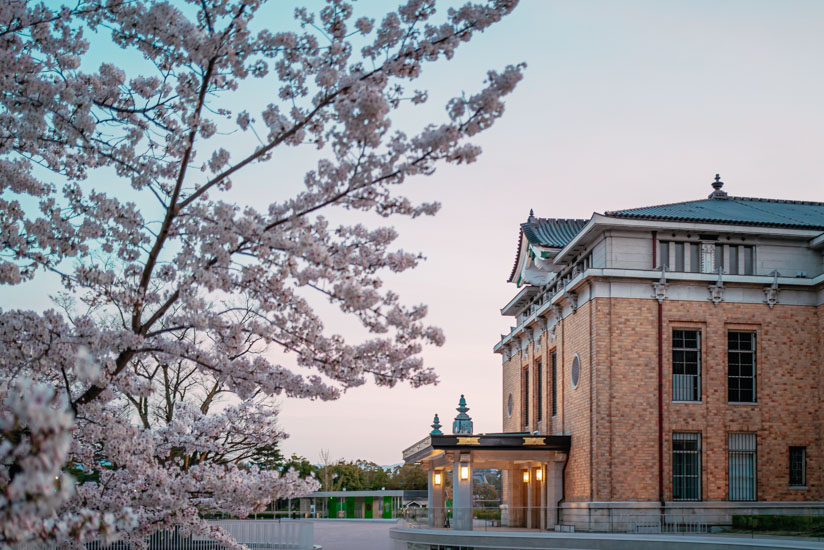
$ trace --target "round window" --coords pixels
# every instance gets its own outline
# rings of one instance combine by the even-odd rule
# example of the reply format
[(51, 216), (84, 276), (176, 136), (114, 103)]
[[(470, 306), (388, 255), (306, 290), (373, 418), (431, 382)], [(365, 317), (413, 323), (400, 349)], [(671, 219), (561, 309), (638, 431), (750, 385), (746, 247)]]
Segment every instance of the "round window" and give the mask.
[(507, 412), (507, 416), (511, 418), (512, 414), (514, 406), (514, 401), (512, 393), (510, 391), (508, 398), (506, 408)]
[(573, 360), (571, 370), (571, 383), (573, 388), (577, 388), (579, 383), (580, 375), (580, 362), (577, 353)]

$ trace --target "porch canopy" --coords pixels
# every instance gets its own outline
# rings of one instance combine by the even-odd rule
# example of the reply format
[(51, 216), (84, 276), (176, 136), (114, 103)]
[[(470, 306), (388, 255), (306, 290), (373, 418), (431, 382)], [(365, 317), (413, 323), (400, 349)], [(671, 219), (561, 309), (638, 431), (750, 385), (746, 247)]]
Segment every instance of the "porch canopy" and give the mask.
[(429, 523), (434, 527), (443, 527), (446, 522), (444, 503), (444, 476), (446, 471), (453, 470), (453, 529), (472, 530), (472, 501), (471, 482), (473, 469), (493, 468), (503, 470), (504, 477), (507, 513), (502, 519), (505, 524), (545, 528), (554, 526), (554, 515), (546, 512), (562, 498), (563, 468), (568, 456), (571, 442), (571, 436), (536, 435), (527, 433), (453, 434), (437, 434), (433, 433), (403, 451), (404, 463), (419, 463), (428, 471), (429, 485)]

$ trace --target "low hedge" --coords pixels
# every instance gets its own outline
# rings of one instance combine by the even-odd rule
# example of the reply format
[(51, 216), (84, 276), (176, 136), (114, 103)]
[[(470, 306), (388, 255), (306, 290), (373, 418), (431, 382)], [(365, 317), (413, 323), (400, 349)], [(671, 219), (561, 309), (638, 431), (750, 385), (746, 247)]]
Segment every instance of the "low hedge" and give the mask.
[(757, 531), (781, 531), (824, 532), (824, 516), (802, 516), (780, 515), (732, 515), (732, 525), (734, 529), (750, 530)]

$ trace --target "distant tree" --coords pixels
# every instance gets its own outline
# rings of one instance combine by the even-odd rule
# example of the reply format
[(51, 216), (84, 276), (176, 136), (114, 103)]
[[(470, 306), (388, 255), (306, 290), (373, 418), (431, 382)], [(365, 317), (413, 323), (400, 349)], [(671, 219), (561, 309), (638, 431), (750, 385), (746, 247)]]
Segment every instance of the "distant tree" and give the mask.
[(365, 490), (380, 490), (387, 487), (391, 480), (391, 476), (389, 472), (381, 466), (373, 462), (362, 460), (357, 460), (355, 464), (363, 473)]
[(291, 470), (294, 470), (301, 479), (310, 478), (316, 478), (319, 469), (304, 457), (294, 454), (293, 453), (289, 460), (285, 461), (280, 468), (283, 474), (285, 474)]
[(404, 464), (406, 465), (397, 466), (393, 469), (391, 480), (387, 488), (407, 490), (426, 490), (428, 486), (427, 472), (420, 466), (416, 464)]
[(270, 444), (257, 447), (254, 451), (250, 461), (254, 465), (263, 470), (281, 470), (285, 462), (285, 458), (280, 451), (277, 441)]

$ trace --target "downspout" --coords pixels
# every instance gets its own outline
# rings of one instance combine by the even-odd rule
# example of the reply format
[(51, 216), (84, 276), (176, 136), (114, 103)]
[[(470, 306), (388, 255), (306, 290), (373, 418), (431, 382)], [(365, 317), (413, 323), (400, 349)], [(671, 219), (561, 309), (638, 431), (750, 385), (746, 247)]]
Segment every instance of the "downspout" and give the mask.
[(596, 423), (594, 415), (594, 406), (593, 399), (594, 395), (593, 380), (593, 372), (596, 363), (593, 356), (593, 319), (595, 304), (592, 292), (592, 284), (590, 280), (589, 285), (590, 314), (589, 317), (589, 383), (590, 390), (589, 403), (590, 429), (590, 501), (595, 500), (594, 491), (594, 477), (595, 449), (594, 445), (595, 441), (594, 432), (595, 434)]
[(566, 452), (566, 458), (562, 470), (562, 496), (560, 500), (556, 503), (556, 525), (561, 525), (561, 510), (560, 506), (565, 500), (565, 473), (566, 469), (569, 459), (569, 452)]
[[(664, 468), (663, 463), (663, 303), (659, 299), (657, 308), (658, 372), (658, 486), (659, 500), (661, 507), (661, 513), (664, 513), (663, 507), (665, 506), (663, 487), (663, 472)], [(657, 266), (657, 251), (658, 247), (657, 238), (657, 231), (652, 231), (652, 267), (654, 270)]]

